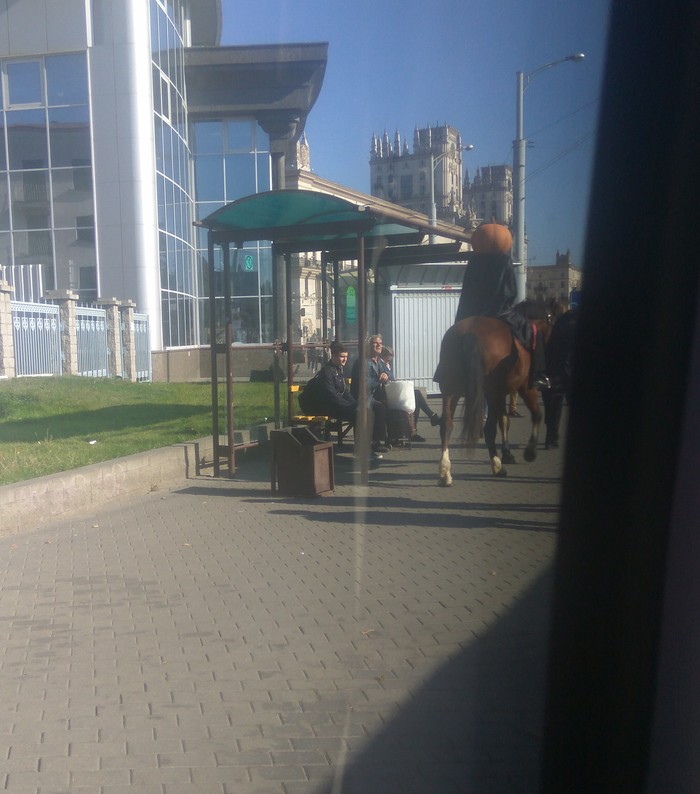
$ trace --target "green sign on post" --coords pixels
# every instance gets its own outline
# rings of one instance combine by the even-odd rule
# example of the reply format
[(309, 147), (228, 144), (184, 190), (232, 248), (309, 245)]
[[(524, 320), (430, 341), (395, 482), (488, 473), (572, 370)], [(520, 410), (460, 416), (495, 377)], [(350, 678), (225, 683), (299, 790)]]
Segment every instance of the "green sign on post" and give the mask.
[(356, 318), (356, 293), (355, 288), (351, 286), (346, 289), (346, 320), (348, 323), (355, 322)]

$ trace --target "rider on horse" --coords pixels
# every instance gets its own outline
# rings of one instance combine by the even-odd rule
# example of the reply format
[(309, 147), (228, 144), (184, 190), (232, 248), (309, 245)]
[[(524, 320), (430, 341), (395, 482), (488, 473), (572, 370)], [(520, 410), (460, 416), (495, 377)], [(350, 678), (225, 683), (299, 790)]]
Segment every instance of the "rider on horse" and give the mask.
[(465, 271), (462, 289), (455, 322), (470, 316), (492, 316), (504, 321), (511, 329), (514, 335), (532, 355), (530, 374), (530, 387), (542, 390), (548, 389), (550, 385), (546, 373), (543, 341), (538, 339), (533, 322), (513, 307), (517, 294), (516, 280), (511, 258), (508, 254), (476, 253), (471, 256)]

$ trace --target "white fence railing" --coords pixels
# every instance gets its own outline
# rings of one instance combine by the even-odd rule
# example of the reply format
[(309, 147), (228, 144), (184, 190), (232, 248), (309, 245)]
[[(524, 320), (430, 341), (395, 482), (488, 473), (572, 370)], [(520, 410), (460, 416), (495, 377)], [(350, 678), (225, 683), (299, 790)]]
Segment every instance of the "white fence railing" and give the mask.
[(62, 363), (59, 312), (59, 307), (52, 305), (12, 301), (12, 326), (16, 376), (62, 375)]
[(150, 381), (152, 377), (149, 319), (148, 315), (135, 312), (133, 303), (112, 300), (100, 301), (101, 307), (77, 305), (77, 296), (71, 293), (58, 293), (41, 302), (16, 301), (7, 299), (7, 284), (0, 290), (0, 377), (13, 377), (51, 375), (77, 375), (95, 377), (119, 377), (134, 381)]
[(107, 377), (109, 373), (109, 354), (106, 309), (81, 306), (76, 306), (76, 327), (78, 362), (78, 374), (83, 376), (98, 377)]

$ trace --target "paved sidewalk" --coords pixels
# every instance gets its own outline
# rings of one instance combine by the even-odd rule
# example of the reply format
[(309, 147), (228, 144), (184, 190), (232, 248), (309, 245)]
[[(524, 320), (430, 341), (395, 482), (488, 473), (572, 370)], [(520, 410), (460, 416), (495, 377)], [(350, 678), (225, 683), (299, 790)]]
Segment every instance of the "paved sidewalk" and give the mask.
[[(240, 457), (236, 481), (198, 477), (106, 509), (0, 540), (0, 790), (32, 793), (259, 794), (502, 794), (536, 792), (551, 562), (554, 550), (562, 452), (541, 450), (535, 463), (510, 466), (507, 479), (492, 478), (484, 449), (468, 455), (454, 448), (452, 489), (438, 488), (438, 430), (420, 422), (428, 443), (393, 451), (372, 471), (369, 488), (353, 485), (354, 460), (349, 452), (336, 455), (337, 490), (314, 500), (271, 496), (266, 456), (261, 449)], [(530, 422), (516, 418), (511, 429), (520, 460)]]

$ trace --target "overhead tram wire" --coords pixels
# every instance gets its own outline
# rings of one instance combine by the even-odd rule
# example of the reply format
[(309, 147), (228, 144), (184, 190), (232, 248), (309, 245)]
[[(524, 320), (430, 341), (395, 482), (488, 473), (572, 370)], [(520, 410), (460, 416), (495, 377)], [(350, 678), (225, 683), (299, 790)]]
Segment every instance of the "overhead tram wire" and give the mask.
[(531, 179), (546, 170), (557, 162), (562, 159), (584, 143), (589, 140), (594, 136), (594, 132), (590, 132), (576, 141), (570, 146), (556, 155), (556, 156), (547, 162), (530, 172), (525, 181), (526, 184)]

